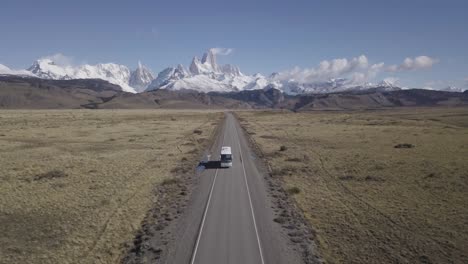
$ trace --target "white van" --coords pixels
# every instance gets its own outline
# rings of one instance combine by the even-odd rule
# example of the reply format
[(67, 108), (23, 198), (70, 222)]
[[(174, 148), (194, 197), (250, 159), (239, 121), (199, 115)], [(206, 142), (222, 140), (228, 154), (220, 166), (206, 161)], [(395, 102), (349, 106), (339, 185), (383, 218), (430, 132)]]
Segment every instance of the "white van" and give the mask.
[(224, 168), (231, 167), (232, 167), (232, 156), (231, 147), (227, 146), (223, 146), (221, 149), (221, 153), (220, 166)]

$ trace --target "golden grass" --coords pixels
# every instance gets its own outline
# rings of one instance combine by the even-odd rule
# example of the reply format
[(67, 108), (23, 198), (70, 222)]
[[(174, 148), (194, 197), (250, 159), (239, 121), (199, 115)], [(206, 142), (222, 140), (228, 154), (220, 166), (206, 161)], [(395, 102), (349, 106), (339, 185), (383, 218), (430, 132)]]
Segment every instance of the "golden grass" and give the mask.
[(50, 111), (0, 111), (0, 263), (116, 263), (121, 256), (123, 243), (132, 241), (134, 234), (152, 203), (152, 188), (171, 177), (171, 172), (182, 159), (194, 159), (200, 149), (206, 142), (222, 114), (211, 112), (192, 112), (156, 110), (102, 110), (97, 111), (77, 110), (56, 110)]
[[(272, 177), (281, 177), (286, 189), (297, 188), (293, 196), (316, 231), (320, 253), (328, 263), (468, 263), (468, 109), (412, 109), (406, 109), (366, 112), (324, 112), (302, 113), (268, 112), (239, 112), (242, 123), (264, 153), (272, 170)], [(413, 144), (414, 148), (395, 148), (396, 144)], [(287, 149), (280, 152), (281, 145)]]

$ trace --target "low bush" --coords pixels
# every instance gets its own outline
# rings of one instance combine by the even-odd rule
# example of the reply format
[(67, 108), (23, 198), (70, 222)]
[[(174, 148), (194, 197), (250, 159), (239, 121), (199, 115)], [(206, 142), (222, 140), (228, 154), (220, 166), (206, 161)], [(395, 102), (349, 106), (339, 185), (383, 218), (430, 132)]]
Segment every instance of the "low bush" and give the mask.
[(288, 194), (293, 195), (298, 194), (302, 191), (297, 187), (291, 187), (286, 190)]

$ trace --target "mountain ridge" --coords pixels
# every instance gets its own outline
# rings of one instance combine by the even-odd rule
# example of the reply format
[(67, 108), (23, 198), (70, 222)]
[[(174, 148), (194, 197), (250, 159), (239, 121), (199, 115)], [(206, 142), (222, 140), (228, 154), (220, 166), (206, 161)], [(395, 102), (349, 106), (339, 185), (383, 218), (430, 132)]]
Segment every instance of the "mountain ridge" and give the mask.
[[(139, 61), (136, 70), (130, 70), (127, 66), (113, 63), (101, 63), (93, 65), (86, 64), (78, 66), (74, 66), (57, 62), (54, 57), (48, 57), (37, 60), (27, 69), (16, 71), (0, 64), (0, 74), (33, 76), (45, 79), (63, 80), (80, 79), (101, 79), (120, 86), (122, 91), (134, 93), (163, 89), (178, 91), (185, 90), (193, 90), (206, 93), (213, 92), (227, 93), (251, 90), (275, 88), (286, 94), (292, 95), (311, 94), (322, 94), (346, 91), (376, 89), (383, 91), (390, 91), (403, 89), (390, 81), (384, 80), (378, 83), (356, 83), (352, 80), (344, 78), (330, 78), (326, 80), (310, 82), (287, 79), (280, 73), (276, 72), (266, 77), (260, 74), (249, 75), (242, 73), (238, 66), (230, 64), (218, 65), (216, 48), (212, 48), (205, 52), (200, 60), (198, 56), (194, 56), (188, 68), (181, 64), (164, 69), (156, 75)], [(456, 87), (448, 87), (443, 90), (452, 91), (464, 91)]]

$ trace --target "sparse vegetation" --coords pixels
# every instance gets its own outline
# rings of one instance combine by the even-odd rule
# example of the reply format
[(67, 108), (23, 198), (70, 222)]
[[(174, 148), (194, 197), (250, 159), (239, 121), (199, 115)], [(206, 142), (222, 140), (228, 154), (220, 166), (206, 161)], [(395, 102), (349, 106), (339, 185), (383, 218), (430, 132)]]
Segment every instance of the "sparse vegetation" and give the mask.
[(403, 144), (398, 144), (393, 147), (395, 148), (413, 148), (414, 146), (414, 145), (407, 143), (401, 143)]
[(161, 184), (164, 185), (169, 185), (176, 184), (180, 182), (180, 179), (172, 177), (171, 178), (167, 178), (162, 181)]
[[(328, 263), (468, 263), (468, 196), (468, 162), (468, 109), (446, 108), (413, 108), (381, 111), (346, 112), (283, 113), (265, 111), (238, 113), (243, 125), (259, 146), (271, 168), (271, 175), (282, 180), (286, 191), (291, 192), (290, 186), (300, 186), (300, 192), (293, 195), (295, 200), (316, 232), (316, 239), (320, 253)], [(295, 155), (287, 157), (278, 151), (278, 142), (289, 148), (288, 154)], [(274, 222), (284, 223), (280, 216)], [(411, 148), (410, 152), (400, 148)]]
[[(124, 251), (124, 243), (131, 242), (146, 213), (154, 201), (153, 190), (156, 184), (177, 184), (178, 179), (173, 175), (191, 169), (190, 161), (180, 164), (181, 159), (195, 161), (204, 141), (199, 139), (208, 137), (223, 114), (211, 112), (191, 112), (160, 110), (49, 110), (28, 111), (0, 111), (1, 124), (0, 130), (0, 156), (0, 263), (118, 263)], [(202, 135), (193, 133), (196, 129), (207, 131)], [(184, 195), (185, 190), (178, 190), (176, 194)]]
[(287, 193), (291, 195), (299, 194), (301, 191), (298, 187), (294, 186), (295, 187), (291, 187), (287, 189), (286, 188)]
[(47, 179), (62, 178), (67, 176), (67, 174), (62, 171), (58, 170), (53, 170), (48, 172), (39, 174), (34, 177), (34, 180), (37, 181), (45, 179)]
[(295, 157), (293, 158), (287, 158), (286, 161), (291, 162), (299, 162), (304, 161), (302, 159)]

